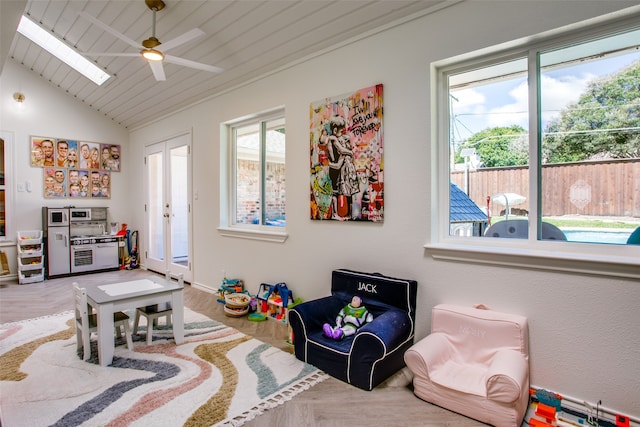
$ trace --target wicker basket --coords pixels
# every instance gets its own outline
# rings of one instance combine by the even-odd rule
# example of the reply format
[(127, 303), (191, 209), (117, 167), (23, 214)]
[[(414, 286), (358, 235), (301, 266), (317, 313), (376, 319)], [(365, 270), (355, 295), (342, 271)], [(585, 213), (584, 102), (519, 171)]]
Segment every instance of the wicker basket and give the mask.
[(225, 300), (225, 304), (224, 311), (226, 316), (233, 317), (239, 317), (243, 316), (247, 314), (249, 310), (249, 306), (251, 299), (250, 295), (239, 293), (235, 293), (226, 295)]
[(248, 306), (244, 308), (231, 308), (225, 305), (224, 310), (226, 316), (231, 317), (241, 317), (247, 314), (249, 310)]
[(251, 300), (251, 298), (249, 295), (240, 293), (234, 293), (226, 295), (225, 300), (225, 306), (232, 308), (244, 308), (248, 306)]

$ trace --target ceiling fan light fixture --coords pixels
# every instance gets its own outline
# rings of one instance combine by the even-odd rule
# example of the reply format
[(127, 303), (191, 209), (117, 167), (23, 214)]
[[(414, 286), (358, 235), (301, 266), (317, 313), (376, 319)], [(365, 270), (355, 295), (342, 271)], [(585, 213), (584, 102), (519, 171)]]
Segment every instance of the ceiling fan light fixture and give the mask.
[(141, 55), (147, 60), (149, 61), (160, 62), (164, 60), (164, 54), (161, 52), (157, 50), (153, 49), (145, 49), (141, 51)]

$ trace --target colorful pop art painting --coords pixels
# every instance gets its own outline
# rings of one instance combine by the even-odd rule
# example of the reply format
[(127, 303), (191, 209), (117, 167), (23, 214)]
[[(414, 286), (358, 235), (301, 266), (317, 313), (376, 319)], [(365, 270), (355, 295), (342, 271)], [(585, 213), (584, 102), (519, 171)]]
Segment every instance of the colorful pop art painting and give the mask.
[(383, 85), (379, 84), (349, 93), (310, 103), (310, 161), (311, 170), (310, 185), (310, 218), (316, 220), (363, 221), (382, 222), (384, 217), (384, 190), (383, 133)]

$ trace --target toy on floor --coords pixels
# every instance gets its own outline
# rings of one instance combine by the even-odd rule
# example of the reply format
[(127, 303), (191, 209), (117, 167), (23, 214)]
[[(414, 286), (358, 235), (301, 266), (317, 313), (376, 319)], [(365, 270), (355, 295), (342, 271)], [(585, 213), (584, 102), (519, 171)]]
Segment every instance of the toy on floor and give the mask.
[(258, 322), (267, 320), (267, 317), (264, 315), (260, 313), (255, 312), (248, 315), (248, 320)]
[(323, 324), (323, 332), (326, 337), (336, 340), (340, 340), (348, 336), (355, 334), (359, 328), (372, 321), (373, 321), (373, 315), (362, 304), (362, 299), (358, 296), (353, 296), (351, 303), (341, 309), (336, 318), (336, 326), (334, 327), (327, 323)]
[(243, 316), (249, 312), (249, 305), (252, 298), (248, 295), (243, 293), (235, 293), (231, 294), (227, 294), (225, 297), (225, 304), (224, 311), (226, 316), (231, 317), (239, 317)]
[(287, 312), (288, 308), (292, 307), (294, 303), (292, 290), (291, 292), (285, 282), (273, 285), (262, 283), (256, 296), (257, 300), (257, 312), (269, 318), (286, 323), (287, 321)]
[(231, 294), (249, 293), (244, 290), (244, 281), (237, 279), (228, 279), (224, 277), (218, 291), (218, 297), (217, 301), (224, 304), (226, 296)]
[(535, 389), (531, 388), (529, 393), (533, 400), (538, 402), (555, 408), (558, 413), (562, 410), (561, 403), (562, 399), (561, 395), (552, 392), (544, 389)]

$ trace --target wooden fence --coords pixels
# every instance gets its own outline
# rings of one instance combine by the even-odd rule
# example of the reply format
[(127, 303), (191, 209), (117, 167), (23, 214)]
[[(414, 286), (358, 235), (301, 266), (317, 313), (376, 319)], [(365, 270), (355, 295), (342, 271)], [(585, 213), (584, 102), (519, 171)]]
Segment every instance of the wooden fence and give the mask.
[[(624, 217), (640, 217), (640, 159), (623, 159), (619, 160), (592, 161), (546, 165), (542, 166), (542, 216), (574, 215)], [(487, 208), (487, 197), (497, 193), (515, 193), (528, 197), (529, 191), (528, 167), (513, 167), (485, 168), (469, 172), (469, 196), (480, 208)], [(465, 191), (465, 172), (451, 173), (451, 181)], [(492, 202), (490, 210), (492, 216), (498, 215), (506, 207)], [(524, 203), (509, 207), (529, 210), (529, 200)]]

